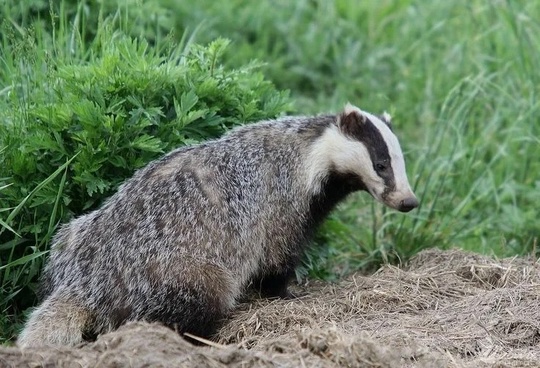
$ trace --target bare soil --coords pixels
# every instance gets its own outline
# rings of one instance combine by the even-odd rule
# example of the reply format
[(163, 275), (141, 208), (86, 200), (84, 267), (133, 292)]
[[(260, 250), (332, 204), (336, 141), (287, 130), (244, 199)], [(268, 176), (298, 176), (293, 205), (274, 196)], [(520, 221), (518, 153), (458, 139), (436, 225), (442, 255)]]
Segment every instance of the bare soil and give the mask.
[(371, 275), (354, 274), (336, 284), (311, 282), (296, 289), (305, 296), (290, 300), (254, 300), (241, 304), (213, 341), (199, 346), (193, 346), (173, 331), (156, 324), (134, 323), (99, 338), (96, 342), (75, 348), (20, 350), (16, 348), (0, 348), (0, 367), (281, 367), (540, 367), (540, 262), (533, 259), (515, 258), (498, 260), (462, 251), (441, 251), (432, 249), (422, 252), (403, 267), (386, 266)]

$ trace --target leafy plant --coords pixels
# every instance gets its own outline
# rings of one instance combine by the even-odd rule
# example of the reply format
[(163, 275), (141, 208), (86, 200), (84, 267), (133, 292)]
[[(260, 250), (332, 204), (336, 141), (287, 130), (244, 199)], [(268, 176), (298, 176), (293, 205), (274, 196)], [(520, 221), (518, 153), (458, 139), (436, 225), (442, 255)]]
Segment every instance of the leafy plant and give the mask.
[(52, 235), (60, 222), (95, 208), (116, 189), (120, 183), (149, 161), (177, 147), (217, 137), (234, 126), (279, 115), (290, 108), (287, 93), (278, 91), (257, 70), (259, 64), (251, 62), (237, 69), (225, 68), (220, 61), (229, 41), (220, 38), (205, 46), (196, 45), (186, 41), (182, 46), (160, 49), (153, 47), (145, 40), (128, 37), (107, 22), (92, 42), (83, 41), (75, 30), (73, 52), (65, 52), (67, 44), (74, 38), (61, 34), (51, 40), (43, 30), (29, 29), (19, 31), (5, 23), (2, 60), (12, 79), (2, 96), (0, 118), (0, 154), (3, 164), (0, 168), (0, 288), (0, 309), (15, 318), (34, 301), (32, 290)]

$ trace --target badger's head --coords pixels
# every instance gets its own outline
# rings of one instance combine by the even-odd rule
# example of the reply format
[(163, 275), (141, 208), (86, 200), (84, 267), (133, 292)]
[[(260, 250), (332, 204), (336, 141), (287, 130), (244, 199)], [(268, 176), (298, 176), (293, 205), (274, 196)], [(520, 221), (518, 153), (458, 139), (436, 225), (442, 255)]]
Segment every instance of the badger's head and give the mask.
[(323, 134), (316, 155), (320, 165), (323, 160), (327, 169), (334, 170), (337, 174), (345, 175), (352, 180), (357, 181), (356, 189), (362, 189), (367, 191), (376, 199), (386, 205), (402, 212), (410, 211), (418, 206), (418, 201), (411, 189), (406, 173), (403, 154), (399, 143), (390, 126), (390, 116), (385, 113), (379, 117), (363, 111), (348, 103), (343, 112), (337, 117), (337, 121)]

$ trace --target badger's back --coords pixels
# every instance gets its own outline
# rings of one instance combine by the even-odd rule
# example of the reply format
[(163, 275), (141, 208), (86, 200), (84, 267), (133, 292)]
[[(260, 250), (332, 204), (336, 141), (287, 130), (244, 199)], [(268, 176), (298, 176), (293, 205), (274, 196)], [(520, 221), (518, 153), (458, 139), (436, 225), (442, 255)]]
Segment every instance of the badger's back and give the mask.
[[(65, 285), (71, 286), (81, 283), (117, 284), (119, 279), (106, 275), (115, 275), (119, 264), (131, 265), (118, 278), (133, 279), (144, 270), (153, 267), (151, 259), (163, 266), (180, 255), (195, 262), (205, 260), (222, 266), (230, 271), (242, 288), (261, 267), (272, 267), (286, 261), (285, 257), (298, 256), (322, 214), (321, 205), (308, 196), (303, 176), (305, 156), (313, 142), (336, 117), (327, 116), (317, 118), (316, 122), (303, 118), (262, 123), (237, 129), (224, 138), (197, 146), (178, 149), (140, 170), (111, 197), (102, 208), (75, 220), (61, 230), (55, 239), (45, 278), (54, 285), (50, 290)], [(96, 288), (91, 285), (88, 289), (96, 297)]]

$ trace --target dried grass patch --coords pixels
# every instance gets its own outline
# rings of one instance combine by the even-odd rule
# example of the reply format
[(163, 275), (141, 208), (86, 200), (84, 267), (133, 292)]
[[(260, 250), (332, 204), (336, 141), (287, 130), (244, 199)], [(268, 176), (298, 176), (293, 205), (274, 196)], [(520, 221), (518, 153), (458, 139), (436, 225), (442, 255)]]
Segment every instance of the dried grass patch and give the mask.
[(15, 348), (0, 348), (0, 366), (15, 367), (57, 366), (172, 367), (340, 367), (538, 367), (540, 363), (540, 263), (532, 259), (518, 258), (497, 260), (461, 251), (442, 251), (433, 249), (422, 252), (403, 267), (386, 266), (369, 276), (354, 274), (338, 283), (330, 284), (315, 281), (297, 288), (305, 296), (292, 300), (254, 300), (241, 304), (219, 332), (211, 346), (192, 346), (175, 333), (161, 326), (138, 323), (125, 326), (117, 331), (100, 337), (96, 342), (74, 349), (37, 350), (22, 352)]

